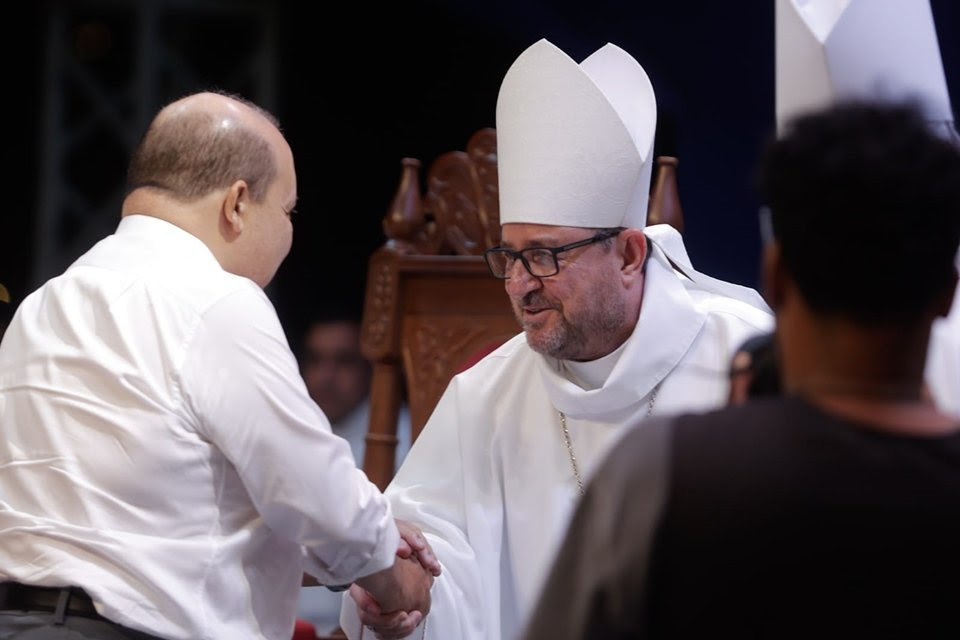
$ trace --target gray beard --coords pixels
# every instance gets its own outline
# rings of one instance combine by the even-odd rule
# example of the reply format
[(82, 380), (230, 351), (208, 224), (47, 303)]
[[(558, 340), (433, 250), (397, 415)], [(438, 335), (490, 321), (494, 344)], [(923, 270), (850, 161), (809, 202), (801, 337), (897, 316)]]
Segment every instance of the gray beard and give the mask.
[(601, 289), (588, 311), (572, 322), (563, 317), (557, 327), (550, 331), (531, 332), (518, 316), (518, 320), (526, 333), (528, 345), (535, 351), (543, 355), (564, 360), (585, 360), (600, 357), (587, 352), (589, 346), (608, 343), (611, 345), (608, 353), (617, 347), (616, 339), (627, 321), (626, 304), (622, 296), (617, 295), (610, 289)]

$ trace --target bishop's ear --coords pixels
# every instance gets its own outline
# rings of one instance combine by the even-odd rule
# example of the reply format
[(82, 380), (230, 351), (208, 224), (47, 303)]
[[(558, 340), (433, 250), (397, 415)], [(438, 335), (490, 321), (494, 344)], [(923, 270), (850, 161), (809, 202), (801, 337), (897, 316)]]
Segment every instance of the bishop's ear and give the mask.
[(642, 275), (645, 261), (647, 257), (648, 247), (647, 239), (642, 230), (638, 229), (627, 229), (622, 231), (619, 237), (619, 241), (623, 243), (622, 257), (623, 257), (622, 273), (624, 277), (633, 277)]

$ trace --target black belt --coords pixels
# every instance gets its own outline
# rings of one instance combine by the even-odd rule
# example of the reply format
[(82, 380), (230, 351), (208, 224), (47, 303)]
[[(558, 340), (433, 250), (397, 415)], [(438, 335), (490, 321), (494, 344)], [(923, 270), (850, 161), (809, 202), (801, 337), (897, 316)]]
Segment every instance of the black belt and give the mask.
[(16, 582), (2, 582), (0, 586), (0, 610), (34, 611), (51, 612), (61, 619), (65, 615), (71, 615), (103, 620), (107, 620), (97, 612), (89, 595), (79, 587), (44, 587), (28, 585)]

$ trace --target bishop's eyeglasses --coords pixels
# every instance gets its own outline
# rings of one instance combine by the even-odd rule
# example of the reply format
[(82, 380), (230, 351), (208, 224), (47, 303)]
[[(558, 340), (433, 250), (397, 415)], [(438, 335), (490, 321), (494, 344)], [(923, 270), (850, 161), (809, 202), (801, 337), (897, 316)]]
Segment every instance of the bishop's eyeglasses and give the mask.
[(559, 271), (558, 254), (577, 248), (594, 244), (618, 235), (625, 228), (615, 228), (602, 231), (589, 238), (560, 246), (556, 247), (532, 247), (517, 251), (502, 247), (494, 247), (486, 250), (484, 256), (487, 264), (493, 276), (500, 279), (507, 279), (517, 259), (519, 259), (529, 274), (539, 278), (556, 275)]

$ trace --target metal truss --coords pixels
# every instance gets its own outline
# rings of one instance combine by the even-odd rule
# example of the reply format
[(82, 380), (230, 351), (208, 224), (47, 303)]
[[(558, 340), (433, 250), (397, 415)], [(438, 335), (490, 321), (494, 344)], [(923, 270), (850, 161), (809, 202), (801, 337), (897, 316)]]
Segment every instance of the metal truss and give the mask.
[(45, 13), (46, 58), (43, 73), (42, 112), (38, 114), (40, 138), (38, 191), (31, 279), (34, 287), (61, 271), (99, 239), (112, 232), (118, 222), (127, 161), (150, 119), (163, 104), (192, 91), (215, 88), (238, 93), (269, 109), (275, 111), (279, 14), (272, 3), (239, 0), (203, 1), (169, 0), (61, 0), (48, 2)]

